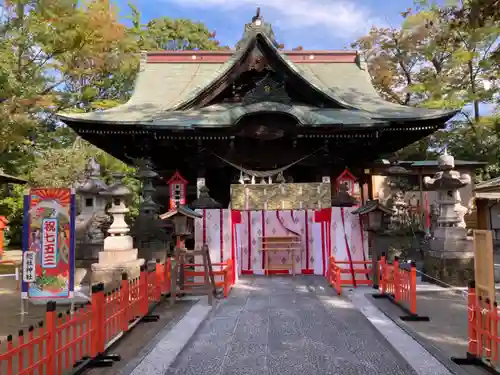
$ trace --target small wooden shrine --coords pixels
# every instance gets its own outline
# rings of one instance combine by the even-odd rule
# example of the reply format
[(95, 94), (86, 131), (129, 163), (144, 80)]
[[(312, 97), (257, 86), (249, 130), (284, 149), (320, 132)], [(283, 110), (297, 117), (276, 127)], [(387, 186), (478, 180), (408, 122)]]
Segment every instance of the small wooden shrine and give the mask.
[[(208, 294), (209, 304), (212, 304), (213, 298), (216, 294), (216, 287), (208, 245), (204, 244), (200, 250), (188, 250), (185, 246), (185, 240), (189, 237), (193, 235), (193, 227), (194, 219), (203, 217), (200, 214), (184, 206), (178, 206), (159, 216), (163, 220), (172, 220), (174, 229), (173, 235), (177, 241), (174, 253), (173, 262), (173, 266), (171, 274), (171, 291), (170, 302), (173, 306), (177, 297), (189, 293), (201, 293)], [(201, 256), (203, 269), (203, 283), (196, 283), (191, 280), (186, 280), (186, 268), (193, 264), (196, 255)]]

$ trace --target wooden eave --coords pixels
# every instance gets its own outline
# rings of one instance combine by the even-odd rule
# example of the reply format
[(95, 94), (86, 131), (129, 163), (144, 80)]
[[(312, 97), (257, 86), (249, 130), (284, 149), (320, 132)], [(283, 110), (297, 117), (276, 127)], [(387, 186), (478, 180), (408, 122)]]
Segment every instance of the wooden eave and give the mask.
[[(147, 52), (146, 62), (154, 64), (159, 63), (225, 63), (235, 54), (236, 50), (229, 50), (227, 51), (159, 51)], [(297, 63), (353, 63), (357, 56), (357, 51), (339, 51), (317, 50), (290, 51), (285, 50), (280, 52), (292, 62)]]

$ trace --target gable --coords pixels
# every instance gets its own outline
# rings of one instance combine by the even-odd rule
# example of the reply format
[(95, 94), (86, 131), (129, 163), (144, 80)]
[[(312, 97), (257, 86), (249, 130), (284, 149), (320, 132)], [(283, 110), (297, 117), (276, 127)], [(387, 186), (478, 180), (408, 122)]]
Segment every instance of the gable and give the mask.
[[(350, 108), (350, 106), (340, 103), (313, 85), (302, 76), (298, 70), (291, 68), (291, 63), (287, 61), (285, 56), (281, 55), (272, 42), (264, 35), (258, 34), (248, 41), (245, 47), (235, 52), (232, 59), (228, 61), (226, 70), (222, 72), (209, 84), (193, 93), (191, 98), (175, 106), (174, 110), (186, 110), (199, 108), (222, 101), (222, 97), (229, 98), (228, 90), (232, 90), (232, 86), (247, 86), (247, 91), (256, 87), (259, 80), (263, 78), (271, 79), (276, 84), (285, 86), (285, 91), (299, 93), (302, 100), (306, 99), (306, 103), (325, 108)], [(251, 73), (251, 77), (244, 73)], [(219, 96), (219, 101), (215, 99)]]

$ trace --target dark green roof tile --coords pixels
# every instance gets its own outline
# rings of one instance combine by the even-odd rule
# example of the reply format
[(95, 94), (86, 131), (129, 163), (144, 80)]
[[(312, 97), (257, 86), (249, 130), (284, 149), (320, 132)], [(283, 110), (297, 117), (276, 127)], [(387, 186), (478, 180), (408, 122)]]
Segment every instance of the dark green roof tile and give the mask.
[[(186, 108), (201, 95), (211, 91), (219, 82), (223, 80), (257, 43), (263, 43), (268, 50), (275, 54), (289, 72), (300, 77), (304, 83), (345, 108), (346, 112), (330, 112), (318, 109), (315, 113), (309, 108), (305, 111), (297, 107), (287, 109), (286, 112), (293, 111), (304, 124), (324, 124), (330, 123), (337, 124), (339, 120), (348, 125), (360, 120), (360, 125), (391, 121), (415, 121), (429, 119), (441, 119), (445, 121), (452, 117), (457, 111), (426, 109), (399, 105), (385, 101), (378, 95), (373, 86), (364, 62), (334, 63), (293, 63), (276, 48), (275, 41), (269, 38), (268, 30), (263, 27), (262, 32), (253, 30), (251, 37), (245, 39), (241, 46), (226, 63), (151, 63), (142, 65), (137, 79), (136, 86), (130, 101), (123, 105), (105, 111), (80, 114), (59, 114), (61, 121), (136, 124), (166, 126), (191, 126), (196, 124), (217, 125), (239, 118), (238, 111), (243, 114), (247, 108), (224, 110), (208, 107), (197, 112), (187, 111), (183, 114), (180, 110)], [(264, 109), (269, 103), (260, 103)], [(356, 116), (353, 111), (359, 111)]]

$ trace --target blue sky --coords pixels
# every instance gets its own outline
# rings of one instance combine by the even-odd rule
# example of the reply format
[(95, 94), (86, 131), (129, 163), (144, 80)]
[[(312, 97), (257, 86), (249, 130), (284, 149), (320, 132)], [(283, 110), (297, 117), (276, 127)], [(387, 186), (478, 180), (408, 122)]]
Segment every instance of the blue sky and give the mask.
[[(306, 49), (342, 49), (346, 47), (358, 37), (364, 35), (372, 25), (398, 27), (402, 20), (400, 13), (413, 6), (413, 0), (248, 0), (131, 0), (142, 13), (143, 21), (162, 16), (177, 18), (186, 18), (203, 22), (212, 31), (216, 31), (218, 40), (224, 45), (234, 46), (241, 36), (244, 25), (254, 15), (257, 6), (261, 6), (261, 13), (267, 22), (272, 24), (278, 41), (288, 48), (292, 48), (301, 45)], [(128, 14), (127, 0), (116, 0), (124, 17)]]

